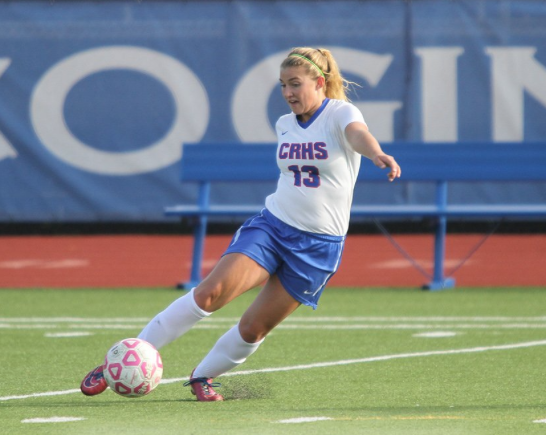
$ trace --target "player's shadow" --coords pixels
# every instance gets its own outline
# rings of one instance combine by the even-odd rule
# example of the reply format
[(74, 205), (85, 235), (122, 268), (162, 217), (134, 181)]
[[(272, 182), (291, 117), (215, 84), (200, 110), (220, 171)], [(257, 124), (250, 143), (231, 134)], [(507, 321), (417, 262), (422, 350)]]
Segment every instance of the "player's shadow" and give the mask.
[(256, 400), (270, 398), (273, 396), (270, 386), (266, 379), (254, 376), (247, 377), (234, 377), (229, 380), (229, 385), (227, 382), (223, 392), (221, 392), (226, 400)]

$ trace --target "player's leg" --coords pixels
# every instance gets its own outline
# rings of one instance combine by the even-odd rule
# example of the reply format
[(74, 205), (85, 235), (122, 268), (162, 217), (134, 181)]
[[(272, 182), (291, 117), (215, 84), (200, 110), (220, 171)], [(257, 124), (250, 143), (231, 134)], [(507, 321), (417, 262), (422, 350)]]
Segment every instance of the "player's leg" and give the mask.
[[(271, 277), (252, 305), (247, 310), (238, 324), (220, 338), (211, 351), (195, 369), (189, 383), (200, 401), (222, 400), (222, 396), (213, 391), (212, 378), (228, 371), (242, 363), (258, 348), (267, 334), (302, 304), (315, 308), (325, 285), (337, 269), (343, 249), (344, 236), (315, 235), (300, 231), (283, 223), (265, 210), (260, 217), (268, 224), (266, 230), (246, 231), (235, 237), (234, 245), (253, 258), (259, 258), (265, 268), (271, 272)], [(245, 245), (245, 239), (250, 237), (253, 241)], [(269, 234), (281, 235), (274, 238)]]
[(239, 323), (222, 336), (203, 360), (195, 369), (188, 384), (192, 384), (192, 391), (200, 401), (214, 401), (223, 400), (222, 396), (214, 391), (212, 379), (234, 368), (245, 361), (248, 357), (256, 351), (268, 333), (296, 309), (300, 306), (300, 302), (296, 301), (283, 287), (277, 276), (273, 274), (255, 300), (243, 315)]
[[(185, 333), (201, 320), (220, 308), (244, 292), (259, 285), (269, 277), (268, 271), (243, 254), (235, 253), (224, 255), (210, 274), (194, 289), (185, 295), (177, 299), (164, 310), (154, 317), (137, 337), (149, 342), (158, 349), (173, 341)], [(87, 395), (95, 395), (101, 393), (108, 387), (102, 373), (102, 366), (98, 366), (84, 377), (80, 387), (81, 391)]]
[(261, 343), (270, 332), (299, 307), (301, 303), (292, 297), (283, 286), (277, 275), (273, 275), (241, 318), (238, 327), (242, 339), (248, 343)]
[(267, 270), (256, 262), (256, 261), (241, 253), (227, 253), (221, 260), (207, 277), (198, 286), (195, 290), (195, 300), (199, 307), (208, 312), (213, 312), (218, 310), (243, 293), (264, 283), (270, 276)]
[(269, 274), (254, 261), (242, 254), (234, 253), (223, 256), (209, 275), (195, 288), (190, 292), (175, 301), (153, 319), (143, 330), (138, 337), (149, 342), (158, 349), (173, 341), (188, 331), (198, 322), (223, 306), (241, 294), (260, 284), (268, 278)]

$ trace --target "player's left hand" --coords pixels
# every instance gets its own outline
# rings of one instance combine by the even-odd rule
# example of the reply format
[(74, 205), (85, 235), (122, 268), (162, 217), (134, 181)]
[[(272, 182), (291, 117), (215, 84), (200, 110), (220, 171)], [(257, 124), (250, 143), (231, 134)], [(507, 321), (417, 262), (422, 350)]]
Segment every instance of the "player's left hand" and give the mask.
[(391, 169), (388, 175), (389, 181), (393, 182), (395, 178), (400, 178), (401, 174), (401, 169), (393, 157), (385, 154), (379, 154), (373, 158), (373, 163), (380, 168), (383, 169), (387, 167)]

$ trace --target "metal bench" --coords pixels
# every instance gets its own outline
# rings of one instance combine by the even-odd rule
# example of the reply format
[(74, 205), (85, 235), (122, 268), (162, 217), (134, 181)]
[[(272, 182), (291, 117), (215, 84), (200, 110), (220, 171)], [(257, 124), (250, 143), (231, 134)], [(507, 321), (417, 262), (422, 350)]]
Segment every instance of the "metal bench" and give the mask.
[[(546, 144), (503, 143), (499, 144), (466, 143), (462, 144), (425, 144), (402, 143), (383, 145), (384, 152), (394, 156), (402, 168), (402, 177), (393, 183), (399, 183), (419, 181), (435, 183), (435, 201), (426, 205), (405, 204), (366, 205), (354, 203), (350, 215), (374, 218), (430, 218), (436, 221), (434, 241), (434, 266), (431, 281), (422, 287), (431, 290), (438, 290), (455, 286), (454, 279), (444, 276), (444, 264), (447, 223), (448, 218), (495, 218), (514, 217), (527, 218), (546, 217), (546, 204), (508, 204), (484, 205), (452, 204), (448, 203), (448, 186), (450, 182), (493, 181), (546, 181)], [(164, 211), (166, 216), (193, 217), (195, 222), (193, 255), (190, 280), (178, 286), (184, 288), (190, 288), (200, 283), (203, 252), (208, 218), (213, 216), (224, 217), (235, 216), (248, 217), (260, 211), (264, 204), (246, 204), (220, 205), (210, 204), (211, 188), (212, 183), (275, 181), (279, 177), (275, 159), (276, 144), (209, 144), (184, 144), (181, 165), (181, 183), (197, 183), (199, 187), (197, 204), (167, 206)], [(363, 159), (357, 182), (379, 182), (388, 183), (385, 170), (378, 169), (367, 159)]]

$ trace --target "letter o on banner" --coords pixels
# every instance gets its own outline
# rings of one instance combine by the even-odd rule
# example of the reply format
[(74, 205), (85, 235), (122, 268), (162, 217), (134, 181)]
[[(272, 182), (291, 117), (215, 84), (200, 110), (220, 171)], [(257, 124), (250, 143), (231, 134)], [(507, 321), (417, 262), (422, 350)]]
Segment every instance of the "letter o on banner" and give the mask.
[(276, 142), (276, 134), (268, 119), (267, 107), (268, 99), (275, 88), (279, 86), (279, 79), (280, 65), (287, 55), (287, 50), (269, 56), (251, 68), (239, 82), (234, 92), (231, 108), (233, 123), (237, 135), (241, 141), (263, 143)]
[[(36, 86), (32, 94), (30, 113), (33, 126), (37, 135), (47, 149), (61, 160), (80, 169), (99, 174), (116, 175), (132, 175), (154, 171), (175, 163), (181, 158), (182, 142), (198, 142), (204, 134), (209, 120), (209, 102), (205, 88), (193, 72), (173, 57), (149, 49), (126, 46), (109, 46), (85, 51), (74, 55), (58, 63), (48, 70)], [(176, 112), (174, 121), (170, 129), (159, 141), (139, 150), (128, 152), (109, 152), (96, 149), (84, 143), (74, 136), (67, 127), (64, 118), (64, 106), (67, 95), (74, 85), (91, 74), (111, 69), (123, 69), (134, 70), (151, 76), (165, 85), (174, 99)]]

